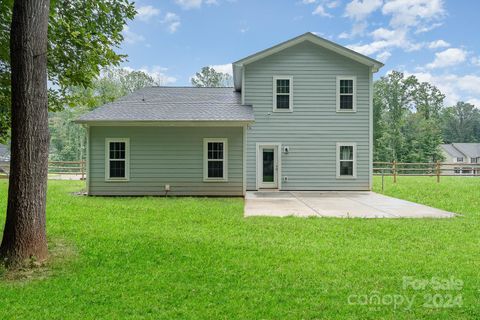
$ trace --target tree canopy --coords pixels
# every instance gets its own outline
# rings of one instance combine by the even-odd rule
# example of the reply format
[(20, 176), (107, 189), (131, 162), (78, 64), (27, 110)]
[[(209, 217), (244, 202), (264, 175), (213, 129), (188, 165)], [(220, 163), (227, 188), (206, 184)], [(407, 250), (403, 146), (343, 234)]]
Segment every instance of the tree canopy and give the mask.
[(213, 68), (207, 66), (202, 68), (200, 72), (197, 72), (191, 80), (191, 84), (196, 87), (228, 87), (232, 86), (232, 76), (226, 73), (218, 72)]
[(464, 142), (480, 142), (480, 110), (471, 104), (463, 102), (458, 102), (455, 106), (447, 107), (442, 114), (443, 126), (443, 138), (445, 143)]
[(417, 78), (413, 76), (406, 77), (402, 72), (393, 71), (374, 83), (374, 157), (376, 161), (428, 162), (443, 159), (439, 146), (442, 142), (442, 128), (440, 116), (445, 96), (434, 86), (425, 82), (419, 82)]
[[(56, 0), (51, 3), (49, 18), (48, 34), (47, 67), (49, 84), (49, 110), (60, 110), (65, 105), (76, 105), (78, 96), (71, 92), (70, 87), (91, 87), (93, 82), (98, 76), (102, 68), (112, 65), (117, 65), (125, 59), (125, 55), (117, 53), (116, 50), (123, 40), (122, 31), (128, 19), (133, 19), (136, 12), (134, 4), (127, 0), (86, 0), (82, 1)], [(10, 98), (11, 94), (10, 71), (10, 26), (13, 4), (13, 0), (3, 0), (0, 4), (0, 141), (7, 141), (10, 129)]]
[(122, 68), (107, 68), (101, 71), (100, 77), (94, 80), (90, 88), (76, 87), (69, 88), (69, 94), (76, 97), (77, 103), (75, 107), (65, 106), (61, 111), (50, 112), (49, 117), (49, 125), (51, 137), (50, 154), (50, 160), (69, 161), (85, 160), (86, 149), (86, 131), (84, 127), (72, 122), (82, 114), (102, 105), (115, 100), (127, 94), (144, 87), (158, 85), (157, 81), (147, 74), (141, 71), (133, 71)]

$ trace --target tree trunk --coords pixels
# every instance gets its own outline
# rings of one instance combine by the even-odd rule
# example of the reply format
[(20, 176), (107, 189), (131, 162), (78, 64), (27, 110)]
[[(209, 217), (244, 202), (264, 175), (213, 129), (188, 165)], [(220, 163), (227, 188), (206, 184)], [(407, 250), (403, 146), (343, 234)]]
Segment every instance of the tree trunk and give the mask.
[(3, 238), (0, 248), (0, 256), (7, 267), (15, 267), (23, 264), (32, 258), (38, 261), (46, 260), (47, 254), (46, 227), (46, 197), (48, 166), (48, 153), (49, 141), (48, 118), (47, 75), (47, 36), (49, 9), (49, 0), (15, 0), (13, 10), (10, 39), (12, 101), (11, 150), (11, 169), (9, 183), (7, 215)]

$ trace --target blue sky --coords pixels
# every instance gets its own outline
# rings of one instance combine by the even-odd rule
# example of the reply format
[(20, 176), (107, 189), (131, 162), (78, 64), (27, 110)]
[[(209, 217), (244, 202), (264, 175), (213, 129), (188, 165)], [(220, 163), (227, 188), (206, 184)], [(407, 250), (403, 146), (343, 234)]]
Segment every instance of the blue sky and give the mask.
[(119, 51), (128, 55), (128, 60), (123, 66), (150, 73), (165, 85), (189, 85), (190, 77), (203, 66), (214, 66), (218, 71), (231, 72), (230, 63), (248, 55), (309, 31), (384, 62), (385, 66), (376, 76), (380, 76), (392, 70), (399, 70), (435, 84), (447, 95), (446, 104), (452, 104), (459, 100), (469, 101), (480, 108), (480, 38), (477, 34), (479, 24), (480, 1), (453, 0), (263, 0), (140, 0), (136, 2), (138, 14), (123, 31), (125, 39)]

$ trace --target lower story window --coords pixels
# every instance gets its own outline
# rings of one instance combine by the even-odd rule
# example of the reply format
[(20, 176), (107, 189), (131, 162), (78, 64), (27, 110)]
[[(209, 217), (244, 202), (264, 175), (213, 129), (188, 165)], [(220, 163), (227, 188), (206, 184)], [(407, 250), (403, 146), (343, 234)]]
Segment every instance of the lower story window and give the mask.
[(227, 171), (226, 173), (227, 165), (227, 139), (213, 139), (204, 139), (204, 180), (209, 181), (227, 181)]
[(337, 143), (337, 177), (340, 178), (346, 177), (355, 178), (356, 176), (356, 143)]
[(107, 138), (106, 141), (106, 155), (105, 176), (106, 180), (129, 180), (129, 138)]

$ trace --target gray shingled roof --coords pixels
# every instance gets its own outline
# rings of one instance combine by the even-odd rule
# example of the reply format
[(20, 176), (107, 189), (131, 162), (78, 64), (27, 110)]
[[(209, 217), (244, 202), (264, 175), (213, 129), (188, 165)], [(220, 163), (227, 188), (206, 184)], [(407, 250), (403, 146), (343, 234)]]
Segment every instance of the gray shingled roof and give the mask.
[(461, 152), (471, 158), (473, 158), (480, 157), (480, 143), (453, 143), (453, 146)]
[(454, 148), (452, 144), (442, 144), (440, 145), (443, 150), (451, 156), (454, 157), (458, 158), (459, 157), (464, 157), (465, 155), (460, 152), (460, 151), (455, 148)]
[(241, 105), (241, 95), (232, 88), (207, 88), (185, 87), (151, 87), (141, 89), (96, 109), (80, 117), (75, 121), (80, 123), (100, 121), (214, 121), (254, 121), (252, 106)]

